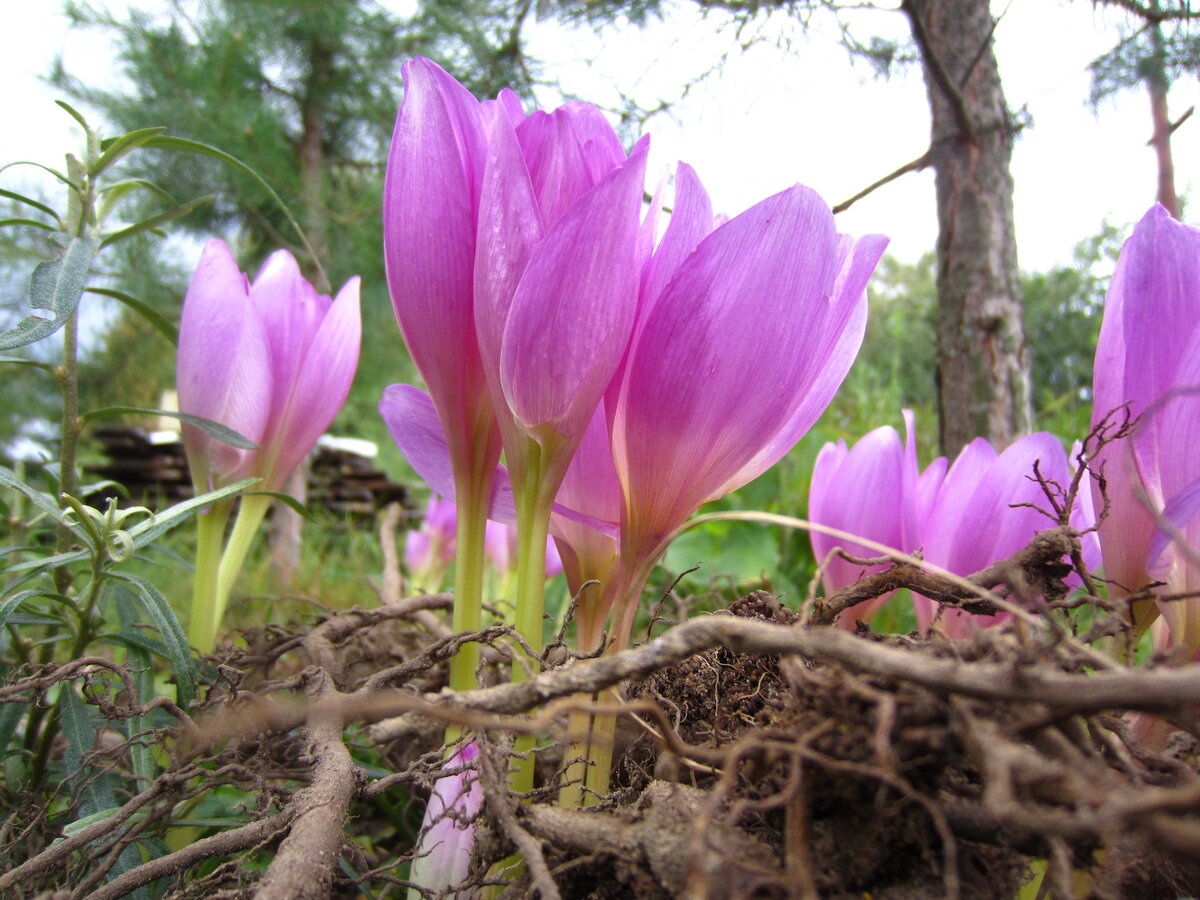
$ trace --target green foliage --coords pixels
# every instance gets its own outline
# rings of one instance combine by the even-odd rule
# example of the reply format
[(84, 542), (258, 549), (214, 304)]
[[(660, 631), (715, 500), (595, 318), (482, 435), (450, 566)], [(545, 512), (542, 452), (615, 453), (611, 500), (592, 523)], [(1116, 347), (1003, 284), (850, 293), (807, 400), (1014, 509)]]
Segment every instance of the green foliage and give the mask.
[[(113, 34), (127, 87), (101, 91), (77, 79), (59, 63), (52, 76), (56, 84), (121, 127), (137, 134), (164, 127), (169, 138), (149, 133), (148, 145), (164, 149), (139, 154), (121, 167), (125, 185), (168, 185), (183, 196), (215, 195), (179, 225), (195, 236), (231, 235), (246, 269), (279, 246), (292, 250), (308, 277), (322, 290), (335, 289), (353, 275), (362, 275), (363, 341), (359, 375), (333, 430), (377, 441), (394, 465), (399, 461), (375, 408), (384, 386), (417, 379), (393, 321), (384, 272), (380, 220), (383, 177), (393, 125), (402, 94), (400, 64), (413, 54), (427, 55), (452, 69), (477, 95), (494, 94), (503, 86), (527, 87), (534, 67), (521, 53), (519, 26), (524, 10), (496, 0), (421, 3), (412, 18), (400, 17), (375, 0), (189, 0), (173, 4), (170, 16), (158, 17), (135, 10), (122, 20), (94, 4), (73, 0), (65, 7), (74, 25)], [(128, 348), (161, 341), (153, 324), (125, 310), (110, 325), (101, 350), (86, 362), (86, 400), (95, 405), (158, 406), (160, 392), (174, 383), (172, 354), (133, 363)], [(160, 244), (134, 238), (113, 258), (111, 288), (159, 310), (167, 320), (176, 319), (189, 275), (162, 258)], [(256, 172), (269, 174), (270, 187), (222, 159), (171, 152), (167, 141), (182, 138), (219, 149)], [(307, 246), (283, 209), (294, 209), (308, 238)], [(155, 191), (129, 188), (149, 199)]]
[[(10, 370), (53, 373), (60, 397), (41, 406), (41, 416), (58, 411), (60, 457), (53, 463), (32, 470), (0, 468), (0, 497), (5, 545), (0, 552), (0, 673), (9, 681), (0, 713), (0, 756), (5, 762), (0, 801), (5, 821), (18, 822), (30, 814), (39, 825), (72, 834), (107, 823), (127, 794), (159, 774), (156, 758), (139, 734), (160, 726), (161, 707), (188, 709), (197, 697), (200, 669), (170, 602), (156, 583), (133, 570), (136, 561), (171, 530), (213, 503), (226, 501), (257, 480), (250, 479), (186, 501), (155, 514), (144, 508), (120, 508), (112, 481), (80, 486), (77, 461), (82, 425), (91, 419), (130, 412), (130, 407), (91, 409), (79, 405), (78, 337), (81, 302), (90, 294), (112, 290), (94, 285), (100, 258), (143, 243), (162, 226), (193, 210), (208, 199), (178, 201), (162, 190), (151, 190), (152, 204), (133, 207), (129, 201), (145, 190), (145, 181), (117, 181), (116, 166), (161, 139), (157, 129), (138, 130), (106, 142), (73, 107), (60, 104), (84, 129), (84, 152), (67, 157), (62, 208), (5, 189), (5, 198), (28, 208), (33, 219), (17, 218), (1, 226), (9, 247), (29, 247), (36, 253), (25, 297), (14, 309), (14, 324), (0, 335), (2, 348), (30, 355), (0, 361)], [(153, 838), (130, 843), (98, 870), (86, 862), (63, 860), (72, 884), (98, 883), (167, 851)], [(101, 728), (126, 740), (132, 776), (97, 757)], [(155, 306), (126, 296), (126, 305), (168, 339), (176, 326)], [(220, 439), (248, 447), (248, 441), (215, 422), (193, 422)], [(51, 233), (51, 242), (11, 239), (33, 228)], [(96, 695), (122, 696), (127, 716)], [(158, 677), (173, 680), (175, 688), (159, 687)], [(126, 665), (113, 660), (113, 648)], [(133, 896), (150, 897), (145, 888)]]
[(1089, 68), (1092, 77), (1089, 100), (1094, 108), (1118, 92), (1137, 87), (1150, 80), (1163, 80), (1167, 85), (1200, 71), (1200, 36), (1186, 20), (1165, 27), (1135, 16), (1130, 24), (1122, 27), (1118, 44), (1090, 64)]
[(873, 428), (889, 423), (900, 428), (900, 409), (915, 410), (918, 448), (924, 460), (933, 457), (937, 448), (937, 426), (935, 368), (936, 346), (936, 295), (934, 254), (927, 253), (914, 264), (903, 263), (891, 256), (884, 256), (870, 285), (867, 331), (857, 359), (820, 423), (851, 443)]
[(1022, 284), (1025, 295), (1025, 327), (1031, 356), (1036, 427), (1056, 434), (1068, 442), (1085, 437), (1090, 427), (1093, 363), (1102, 315), (1105, 292), (1120, 248), (1120, 231), (1107, 223), (1099, 234), (1079, 243), (1076, 248), (1074, 265), (1024, 277)]

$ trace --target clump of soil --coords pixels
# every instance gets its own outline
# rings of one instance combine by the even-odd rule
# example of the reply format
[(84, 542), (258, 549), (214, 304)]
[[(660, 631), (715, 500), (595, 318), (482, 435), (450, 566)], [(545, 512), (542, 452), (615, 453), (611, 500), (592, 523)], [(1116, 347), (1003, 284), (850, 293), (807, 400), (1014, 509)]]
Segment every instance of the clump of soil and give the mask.
[[(720, 773), (707, 765), (687, 764), (644, 731), (619, 758), (614, 779), (619, 802), (636, 802), (663, 779), (680, 782), (709, 799), (709, 817), (752, 838), (768, 859), (730, 844), (703, 847), (721, 862), (723, 884), (708, 896), (792, 897), (797, 867), (805, 867), (810, 884), (823, 897), (925, 898), (942, 894), (947, 852), (927, 800), (940, 794), (978, 796), (978, 777), (950, 732), (942, 704), (914, 688), (891, 692), (824, 667), (792, 665), (785, 674), (775, 656), (737, 654), (720, 647), (663, 670), (630, 687), (628, 697), (655, 701), (667, 714), (681, 741), (709, 751), (726, 750), (733, 766)], [(965, 897), (1011, 898), (1028, 871), (1026, 859), (1015, 851), (955, 839), (953, 849)], [(629, 861), (610, 856), (607, 873), (602, 853), (579, 864), (564, 897), (631, 896), (601, 889), (599, 885), (655, 884), (658, 894), (641, 886), (635, 896), (670, 896), (650, 872), (631, 877)], [(734, 602), (727, 614), (792, 625), (797, 618), (761, 592)], [(683, 834), (662, 838), (688, 848), (694, 819), (682, 818)], [(891, 719), (887, 734), (880, 731), (884, 714)]]

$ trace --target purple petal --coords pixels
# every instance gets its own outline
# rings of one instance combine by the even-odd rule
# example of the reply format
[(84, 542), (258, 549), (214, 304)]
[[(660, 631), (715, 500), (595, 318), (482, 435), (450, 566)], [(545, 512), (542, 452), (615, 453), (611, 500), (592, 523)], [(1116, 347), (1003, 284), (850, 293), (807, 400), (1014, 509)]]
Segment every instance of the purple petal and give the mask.
[(676, 272), (682, 262), (714, 228), (712, 204), (709, 197), (693, 168), (682, 162), (678, 165), (675, 183), (675, 202), (666, 231), (660, 243), (644, 269), (639, 301), (638, 319), (643, 321), (666, 285)]
[(827, 303), (816, 311), (811, 322), (812, 343), (804, 355), (810, 364), (803, 374), (810, 387), (798, 397), (792, 414), (779, 430), (711, 499), (737, 489), (760, 475), (782, 458), (812, 426), (828, 406), (856, 357), (865, 333), (867, 311), (866, 284), (889, 241), (881, 235), (868, 235), (856, 241), (845, 235), (839, 235), (839, 243), (844, 262)]
[(476, 329), (482, 363), (494, 397), (502, 396), (500, 373), (503, 336), (515, 293), (534, 249), (543, 236), (542, 219), (523, 156), (510, 122), (501, 118), (492, 123), (482, 191), (474, 283)]
[(939, 457), (933, 461), (921, 474), (918, 480), (917, 491), (917, 500), (919, 531), (922, 536), (926, 534), (927, 524), (946, 475), (949, 462), (946, 457)]
[[(1200, 315), (1200, 231), (1175, 222), (1162, 207), (1156, 206), (1141, 220), (1124, 246), (1106, 297), (1105, 312), (1096, 354), (1093, 425), (1114, 408), (1128, 401), (1133, 415), (1147, 414), (1132, 438), (1103, 447), (1094, 462), (1105, 475), (1110, 511), (1100, 528), (1105, 574), (1119, 589), (1136, 590), (1150, 579), (1145, 567), (1154, 523), (1138, 498), (1143, 490), (1158, 507), (1198, 475), (1187, 463), (1196, 455), (1185, 451), (1186, 434), (1173, 432), (1180, 426), (1193, 435), (1195, 415), (1180, 408), (1173, 414), (1156, 406), (1166, 392), (1190, 381), (1179, 376), (1194, 355)], [(1103, 501), (1095, 484), (1092, 497), (1097, 506)]]
[[(905, 522), (913, 516), (908, 509), (916, 499), (906, 492), (906, 452), (895, 429), (886, 425), (867, 434), (847, 452), (844, 445), (825, 444), (814, 467), (809, 516), (813, 521), (906, 552), (914, 548), (905, 546)], [(865, 574), (881, 570), (884, 566), (864, 567), (830, 554), (838, 547), (853, 555), (864, 557), (879, 556), (878, 551), (850, 541), (813, 531), (810, 536), (818, 564), (823, 565), (822, 576), (827, 594), (852, 584)], [(868, 604), (861, 604), (842, 617), (842, 624), (849, 628), (856, 619), (868, 619), (887, 600), (886, 595)]]
[(925, 527), (925, 559), (959, 574), (956, 564), (959, 559), (973, 560), (988, 554), (988, 548), (979, 549), (985, 542), (990, 545), (992, 509), (982, 510), (974, 507), (973, 498), (980, 484), (989, 476), (998, 455), (984, 438), (977, 438), (964, 448), (946, 474)]
[(548, 226), (558, 221), (578, 200), (602, 181), (612, 169), (624, 162), (625, 154), (612, 127), (593, 104), (570, 102), (550, 113), (536, 112), (520, 123), (517, 132), (523, 154), (527, 161), (538, 202)]
[(660, 539), (738, 472), (786, 423), (802, 390), (808, 387), (803, 378), (814, 334), (811, 330), (814, 309), (824, 306), (834, 286), (837, 238), (829, 208), (809, 189), (797, 186), (764, 201), (716, 230), (684, 261), (650, 313), (629, 359), (613, 424), (617, 468), (626, 489), (630, 517), (649, 532), (638, 539)]
[[(329, 426), (344, 404), (357, 370), (361, 341), (360, 280), (355, 276), (345, 284), (308, 340), (282, 409), (273, 412), (272, 433), (267, 437), (278, 449), (274, 469), (267, 480), (274, 490), (280, 487)], [(314, 300), (304, 301), (320, 304), (314, 290)]]
[[(266, 334), (249, 298), (249, 286), (224, 242), (212, 239), (206, 246), (188, 288), (181, 319), (179, 351), (177, 362), (177, 387), (180, 411), (222, 423), (259, 444), (269, 419), (272, 378)], [(199, 486), (206, 486), (210, 477), (223, 478), (246, 466), (256, 451), (242, 451), (218, 441), (192, 426), (184, 425), (182, 430), (190, 464)]]
[(472, 405), (487, 392), (477, 345), (473, 305), (475, 234), (486, 144), (484, 140), (479, 104), (461, 85), (428, 59), (414, 59), (403, 66), (406, 91), (393, 136), (383, 198), (384, 247), (389, 286), (396, 315), (412, 357), (453, 432), (450, 439), (455, 446), (469, 444), (475, 420)]
[[(421, 835), (412, 864), (409, 877), (412, 882), (432, 892), (444, 891), (464, 882), (468, 875), (474, 839), (474, 826), (470, 820), (478, 814), (483, 802), (483, 792), (476, 770), (466, 770), (457, 774), (444, 776), (436, 781), (424, 817)], [(473, 742), (467, 742), (447, 759), (444, 769), (456, 769), (467, 765), (478, 757), (478, 749)]]
[[(1044, 489), (1034, 480), (1034, 464), (1037, 463), (1041, 476), (1065, 489), (1071, 478), (1065, 451), (1057, 437), (1041, 431), (1024, 437), (1011, 444), (998, 458), (992, 470), (976, 492), (972, 504), (983, 510), (983, 514), (977, 521), (979, 529), (991, 535), (991, 545), (984, 555), (971, 564), (974, 568), (954, 571), (964, 574), (983, 568), (1018, 551), (1030, 541), (1036, 533), (1055, 526), (1055, 521), (1040, 511), (1026, 506), (1011, 508), (1017, 504), (1032, 504), (1051, 513)], [(987, 542), (980, 542), (977, 546), (985, 546)]]
[(503, 339), (501, 375), (505, 396), (512, 413), (531, 433), (547, 427), (570, 442), (579, 442), (625, 351), (636, 308), (640, 263), (636, 256), (647, 145), (642, 142), (626, 162), (568, 212), (547, 234), (537, 247), (514, 296)]
[[(1171, 498), (1160, 515), (1177, 531), (1186, 534), (1189, 525), (1200, 511), (1200, 478)], [(1150, 575), (1156, 580), (1165, 581), (1169, 574), (1170, 568), (1177, 563), (1174, 547), (1175, 539), (1161, 526), (1155, 530), (1149, 546), (1147, 569)]]
[[(608, 430), (605, 404), (600, 403), (573, 458), (558, 491), (557, 503), (607, 523), (620, 523), (623, 506), (622, 488), (616, 474)], [(617, 552), (617, 543), (611, 531), (601, 531), (563, 516), (553, 516), (551, 529), (570, 550), (562, 556), (572, 593), (577, 592), (584, 581), (601, 577), (606, 574)]]
[(265, 327), (268, 338), (274, 385), (271, 401), (272, 410), (277, 414), (283, 407), (317, 329), (330, 308), (330, 298), (319, 295), (310, 283), (304, 279), (293, 255), (284, 249), (269, 255), (250, 287), (250, 299)]

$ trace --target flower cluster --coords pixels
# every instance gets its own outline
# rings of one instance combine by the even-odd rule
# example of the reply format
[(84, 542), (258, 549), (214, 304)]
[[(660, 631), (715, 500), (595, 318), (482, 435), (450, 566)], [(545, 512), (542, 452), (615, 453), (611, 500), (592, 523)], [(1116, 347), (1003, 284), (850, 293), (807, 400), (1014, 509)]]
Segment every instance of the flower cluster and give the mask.
[[(1035, 462), (1044, 480), (1065, 487), (1072, 475), (1064, 447), (1052, 434), (1038, 433), (1019, 439), (1000, 454), (982, 437), (971, 442), (950, 466), (945, 456), (934, 460), (923, 472), (918, 469), (911, 411), (904, 411), (908, 435), (903, 447), (896, 431), (888, 425), (871, 432), (848, 450), (843, 441), (824, 445), (813, 470), (808, 517), (814, 522), (908, 554), (921, 549), (925, 561), (959, 576), (971, 574), (1018, 551), (1039, 531), (1055, 524), (1041, 511), (1048, 505), (1043, 487), (1033, 477)], [(878, 557), (876, 550), (814, 530), (810, 537), (827, 593), (846, 586), (883, 565), (868, 568), (851, 563), (836, 552), (837, 548), (856, 557)], [(938, 619), (946, 635), (960, 637), (979, 627), (1003, 621), (1008, 615), (972, 616), (958, 609), (946, 609)], [(857, 619), (868, 620), (889, 597), (885, 595), (846, 611), (839, 620), (842, 627), (852, 629)], [(931, 600), (917, 594), (914, 599), (919, 627), (926, 629), (933, 623), (938, 606)], [(1090, 506), (1077, 508), (1073, 521), (1081, 528), (1089, 527)]]
[[(595, 108), (579, 103), (526, 115), (510, 91), (482, 104), (431, 61), (417, 59), (405, 66), (406, 93), (393, 140), (385, 199), (384, 230), (391, 292), (401, 330), (429, 390), (428, 399), (407, 385), (389, 388), (380, 409), (411, 464), (440, 492), (457, 497), (460, 516), (511, 519), (535, 549), (546, 531), (555, 532), (571, 583), (600, 578), (602, 591), (579, 609), (581, 641), (598, 638), (612, 605), (617, 646), (625, 643), (642, 586), (670, 536), (696, 508), (759, 475), (790, 449), (827, 405), (858, 350), (865, 325), (865, 285), (887, 242), (878, 236), (855, 240), (837, 233), (829, 208), (809, 189), (796, 185), (727, 221), (715, 215), (701, 182), (686, 164), (677, 169), (673, 212), (660, 242), (655, 240), (663, 202), (661, 190), (642, 217), (646, 139), (626, 155), (611, 128)], [(540, 644), (541, 600), (518, 585), (517, 624), (533, 647)], [(507, 469), (494, 468), (502, 446)]]

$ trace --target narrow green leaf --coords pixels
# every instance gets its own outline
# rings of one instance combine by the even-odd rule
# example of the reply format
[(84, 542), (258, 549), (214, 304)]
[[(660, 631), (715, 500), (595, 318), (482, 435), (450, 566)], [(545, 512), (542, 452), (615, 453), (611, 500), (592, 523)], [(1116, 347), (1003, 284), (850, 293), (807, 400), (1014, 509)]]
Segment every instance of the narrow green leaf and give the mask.
[(117, 300), (142, 317), (174, 345), (178, 347), (178, 328), (171, 322), (147, 304), (123, 292), (107, 288), (87, 287), (87, 292), (109, 297)]
[(38, 559), (30, 560), (15, 564), (2, 571), (7, 578), (17, 573), (25, 573), (21, 578), (9, 583), (8, 588), (13, 590), (37, 575), (60, 567), (89, 559), (91, 555), (91, 550), (81, 549)]
[(315, 521), (313, 514), (308, 508), (294, 497), (284, 492), (266, 491), (248, 491), (246, 495), (261, 495), (271, 497), (284, 503), (308, 521)]
[(92, 751), (95, 741), (97, 722), (77, 693), (73, 681), (60, 685), (59, 715), (61, 732), (67, 743), (65, 758), (67, 780), (73, 783), (71, 794), (81, 799), (79, 810), (81, 816), (89, 816), (115, 805), (108, 774), (90, 772), (94, 767), (84, 763), (85, 756)]
[(6, 467), (0, 465), (0, 486), (11, 488), (20, 492), (36, 506), (48, 514), (57, 522), (62, 523), (63, 513), (56, 499), (45, 493), (36, 489), (17, 478), (14, 472)]
[(165, 643), (150, 636), (149, 630), (142, 628), (121, 629), (121, 631), (104, 634), (96, 639), (100, 642), (124, 649), (135, 648), (165, 659), (169, 659)]
[[(146, 738), (135, 739), (136, 736), (150, 730), (151, 724), (147, 716), (131, 716), (126, 723), (126, 736), (130, 741), (129, 747), (131, 767), (135, 775), (144, 780), (143, 784), (149, 783), (155, 776), (154, 758)], [(132, 641), (126, 645), (126, 661), (137, 692), (136, 702), (143, 707), (153, 699), (155, 691), (154, 673), (150, 652), (136, 642)], [(135, 597), (125, 585), (112, 584), (109, 589), (114, 594), (118, 617), (124, 631), (136, 634), (135, 626), (138, 620)]]
[(122, 485), (117, 482), (110, 479), (102, 479), (102, 480), (79, 486), (75, 491), (75, 496), (80, 497), (88, 497), (101, 491), (111, 489), (117, 494), (127, 497), (128, 493), (127, 489)]
[(85, 118), (67, 102), (60, 100), (55, 100), (56, 104), (63, 109), (85, 129), (86, 132), (91, 130)]
[(166, 132), (166, 127), (161, 126), (135, 130), (119, 137), (107, 140), (102, 143), (103, 153), (92, 168), (90, 174), (94, 177), (100, 174), (125, 155), (134, 149), (143, 145), (152, 138)]
[[(115, 815), (122, 808), (116, 805), (79, 818), (63, 826), (63, 837), (70, 838), (80, 833), (92, 825), (106, 820)], [(134, 813), (127, 821), (135, 823), (145, 818), (150, 812), (144, 808)]]
[(0, 705), (0, 760), (4, 757), (17, 726), (29, 705), (16, 702)]
[(38, 162), (30, 160), (19, 160), (0, 166), (0, 174), (10, 168), (25, 165), (31, 166), (42, 169), (52, 175), (60, 181), (69, 186), (75, 187), (67, 176), (55, 169)]
[(67, 606), (73, 610), (78, 609), (73, 601), (67, 597), (52, 591), (36, 589), (30, 589), (11, 596), (0, 603), (0, 629), (10, 622), (16, 624), (23, 619), (27, 623), (32, 618), (36, 618), (39, 624), (62, 624), (61, 620), (47, 616), (28, 617), (21, 613), (17, 612), (17, 608), (23, 603), (36, 597), (46, 598)]
[(167, 211), (151, 217), (112, 234), (107, 235), (100, 244), (101, 248), (107, 247), (120, 241), (132, 236), (168, 223), (187, 214), (203, 204), (211, 202), (215, 195), (206, 195), (183, 203)]
[(58, 220), (58, 215), (54, 209), (48, 205), (28, 196), (6, 189), (0, 188), (0, 197), (6, 197), (16, 201), (25, 205), (31, 206), (53, 217)]
[(151, 148), (180, 152), (187, 152), (214, 158), (250, 176), (257, 184), (263, 188), (277, 205), (295, 230), (313, 262), (324, 276), (325, 274), (318, 257), (308, 238), (289, 208), (271, 185), (253, 168), (236, 157), (210, 145), (177, 137), (164, 135), (153, 138), (144, 145)]
[[(79, 810), (83, 824), (78, 821), (66, 827), (76, 833), (91, 824), (109, 818), (118, 807), (112, 784), (112, 775), (104, 770), (94, 771), (99, 767), (83, 764), (83, 756), (94, 747), (96, 727), (100, 724), (76, 694), (73, 683), (63, 687), (62, 701), (60, 708), (62, 732), (68, 743), (66, 758), (72, 780), (76, 780), (75, 794), (82, 800)], [(141, 860), (136, 849), (131, 845), (122, 852), (109, 877), (116, 878), (122, 873), (140, 864)], [(101, 848), (118, 835), (111, 832), (93, 842), (92, 846)], [(143, 891), (140, 897), (149, 897)]]
[(166, 646), (167, 656), (176, 674), (177, 692), (177, 701), (180, 707), (186, 709), (195, 698), (197, 665), (178, 619), (164, 597), (152, 583), (138, 575), (126, 572), (112, 571), (109, 576), (132, 586)]
[(34, 591), (25, 591), (5, 600), (0, 603), (0, 629), (8, 622), (10, 617), (23, 601), (40, 592)]
[(26, 218), (7, 218), (0, 220), (0, 227), (11, 226), (17, 225), (35, 227), (50, 232), (54, 232), (58, 230), (56, 226), (39, 221)]
[(91, 411), (83, 416), (85, 422), (128, 414), (137, 414), (163, 416), (177, 419), (200, 429), (210, 436), (237, 449), (250, 450), (259, 449), (260, 445), (254, 443), (238, 432), (218, 422), (189, 414), (165, 410), (124, 406), (114, 406)]
[(52, 334), (64, 325), (74, 312), (82, 295), (90, 267), (98, 246), (96, 239), (89, 237), (74, 237), (69, 240), (65, 253), (55, 260), (41, 263), (37, 266), (31, 279), (29, 291), (29, 304), (33, 309), (51, 313), (53, 319), (31, 314), (16, 326), (0, 334), (0, 350), (9, 350), (28, 344)]
[(158, 538), (162, 534), (186, 520), (193, 512), (242, 492), (247, 487), (262, 480), (258, 478), (248, 478), (211, 492), (206, 493), (174, 505), (166, 510), (156, 514), (153, 520), (142, 521), (128, 530), (129, 535), (134, 539), (135, 547), (140, 549)]
[(172, 206), (179, 206), (178, 201), (169, 193), (159, 186), (145, 179), (135, 178), (124, 180), (110, 184), (101, 189), (100, 193), (105, 197), (105, 202), (111, 204), (132, 190), (141, 189), (148, 190)]
[(0, 357), (0, 362), (19, 365), (25, 365), (41, 369), (51, 374), (55, 374), (56, 368), (54, 365), (24, 358), (18, 357)]

